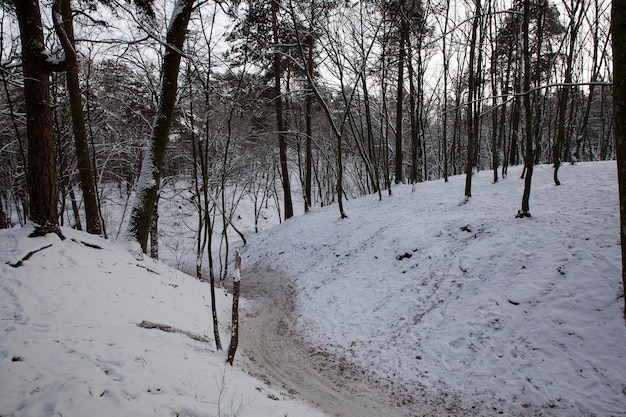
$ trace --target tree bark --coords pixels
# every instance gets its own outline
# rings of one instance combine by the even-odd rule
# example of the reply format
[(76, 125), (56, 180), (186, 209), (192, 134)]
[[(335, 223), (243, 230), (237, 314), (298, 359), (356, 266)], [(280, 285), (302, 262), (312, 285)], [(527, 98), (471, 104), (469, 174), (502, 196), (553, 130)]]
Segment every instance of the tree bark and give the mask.
[(60, 18), (58, 13), (60, 6), (60, 0), (56, 0), (53, 6), (53, 19), (56, 31), (65, 53), (65, 58), (56, 61), (50, 60), (44, 48), (45, 42), (39, 4), (37, 0), (14, 1), (22, 47), (22, 64), (24, 80), (25, 107), (27, 123), (29, 186), (30, 210), (29, 217), (37, 226), (32, 236), (44, 235), (50, 232), (56, 233), (63, 238), (59, 227), (55, 143), (53, 134), (49, 87), (50, 83), (49, 77), (52, 71), (63, 71), (75, 61), (75, 53), (58, 24)]
[(135, 198), (131, 211), (126, 233), (126, 240), (138, 243), (142, 252), (146, 253), (153, 212), (161, 181), (161, 171), (169, 138), (169, 132), (173, 120), (177, 91), (177, 86), (181, 57), (181, 53), (186, 36), (187, 28), (193, 8), (194, 0), (178, 0), (172, 14), (166, 37), (166, 46), (162, 67), (162, 79), (158, 107), (141, 170)]
[(11, 227), (10, 219), (6, 216), (4, 208), (4, 200), (2, 196), (0, 194), (0, 229), (6, 229)]
[(613, 51), (614, 97), (613, 106), (614, 114), (615, 142), (617, 157), (618, 180), (620, 208), (620, 231), (622, 254), (622, 280), (624, 295), (624, 317), (626, 321), (626, 0), (613, 0), (612, 9), (611, 27)]
[[(556, 186), (561, 184), (557, 174), (561, 164), (561, 153), (569, 155), (570, 150), (568, 146), (564, 147), (566, 140), (565, 128), (566, 120), (566, 114), (569, 98), (569, 94), (571, 87), (563, 86), (558, 97), (557, 134), (555, 140), (553, 152), (553, 162), (554, 166), (553, 179)], [(567, 84), (572, 84), (574, 55), (578, 29), (582, 21), (582, 13), (576, 21), (578, 8), (582, 3), (578, 3), (571, 8), (570, 23), (570, 37), (568, 47), (564, 82)]]
[[(405, 17), (401, 15), (400, 18), (402, 21), (400, 25), (400, 31), (399, 35), (400, 39), (398, 55), (397, 93), (396, 108), (396, 116), (395, 127), (396, 131), (395, 146), (395, 184), (404, 182), (403, 155), (403, 122), (402, 124), (403, 112), (404, 82), (404, 69), (406, 52), (405, 47), (405, 43), (408, 27)], [(404, 0), (401, 3), (401, 9), (404, 10)]]
[(154, 205), (150, 231), (149, 235), (150, 241), (150, 256), (152, 259), (159, 260), (159, 231), (158, 227), (159, 221), (158, 211), (159, 199), (160, 195), (158, 192), (156, 200)]
[[(284, 118), (283, 113), (283, 101), (281, 93), (281, 61), (279, 51), (275, 51), (273, 59), (275, 90), (275, 105), (279, 145), (279, 153), (283, 192), (284, 194), (284, 218), (287, 219), (293, 217), (293, 207), (290, 184), (287, 156), (287, 147)], [(272, 0), (271, 6), (272, 16), (272, 27), (274, 47), (278, 49), (279, 41), (277, 16), (279, 8), (278, 0)]]
[[(313, 101), (314, 93), (311, 87), (307, 94), (306, 101), (306, 139), (305, 162), (305, 211), (308, 211), (312, 203), (312, 123)], [(314, 64), (313, 53), (315, 45), (314, 26), (315, 0), (311, 0), (311, 22), (307, 38), (308, 44), (307, 69), (309, 81), (313, 79), (314, 71)]]
[(231, 338), (227, 355), (227, 362), (231, 365), (233, 365), (234, 358), (238, 345), (239, 327), (238, 310), (240, 291), (241, 269), (241, 258), (238, 248), (236, 251), (236, 262), (233, 286), (233, 302), (232, 309)]
[(448, 148), (447, 142), (448, 106), (448, 82), (449, 62), (449, 58), (447, 54), (447, 34), (450, 9), (450, 0), (446, 0), (445, 24), (444, 26), (442, 42), (443, 76), (443, 126), (442, 141), (443, 163), (443, 173), (444, 181), (448, 183)]
[[(69, 98), (78, 171), (85, 209), (86, 223), (86, 231), (91, 234), (102, 235), (102, 227), (94, 181), (94, 176), (90, 160), (90, 154), (88, 146), (84, 112), (80, 88), (78, 65), (75, 59), (73, 64), (69, 66), (66, 72), (66, 82)], [(65, 33), (74, 47), (75, 44), (74, 35), (73, 20), (70, 0), (62, 0), (61, 11)]]
[[(494, 27), (495, 25), (493, 15), (494, 3), (490, 0), (488, 8), (489, 18), (489, 32), (492, 43), (490, 76), (492, 95), (492, 130), (491, 135), (492, 159), (493, 181), (494, 183), (498, 182), (498, 175), (500, 144), (498, 140), (498, 118), (500, 114), (499, 112), (497, 95), (498, 94), (497, 52), (498, 44), (494, 35)], [(504, 116), (504, 112), (502, 112), (502, 117)]]
[(476, 104), (475, 102), (477, 87), (475, 61), (477, 46), (477, 39), (478, 29), (481, 17), (481, 7), (480, 0), (475, 0), (475, 15), (473, 20), (471, 36), (469, 65), (468, 86), (467, 121), (468, 144), (467, 149), (466, 179), (465, 186), (465, 198), (471, 198), (471, 190), (473, 170), (476, 162), (477, 145), (478, 137), (478, 116), (475, 111)]
[(533, 135), (532, 118), (532, 112), (530, 100), (530, 84), (531, 74), (529, 36), (530, 14), (530, 0), (524, 0), (523, 42), (523, 51), (524, 71), (523, 90), (524, 94), (523, 99), (523, 103), (525, 112), (526, 136), (525, 145), (526, 143), (525, 156), (525, 183), (522, 200), (522, 209), (518, 212), (517, 217), (530, 217), (529, 198), (530, 200), (531, 185), (534, 163)]
[(410, 183), (413, 184), (421, 181), (419, 161), (418, 155), (421, 148), (421, 145), (419, 141), (418, 120), (418, 111), (416, 103), (416, 94), (417, 96), (414, 75), (411, 43), (409, 41), (407, 46), (409, 51), (408, 55), (409, 101), (409, 105), (411, 144), (411, 160)]

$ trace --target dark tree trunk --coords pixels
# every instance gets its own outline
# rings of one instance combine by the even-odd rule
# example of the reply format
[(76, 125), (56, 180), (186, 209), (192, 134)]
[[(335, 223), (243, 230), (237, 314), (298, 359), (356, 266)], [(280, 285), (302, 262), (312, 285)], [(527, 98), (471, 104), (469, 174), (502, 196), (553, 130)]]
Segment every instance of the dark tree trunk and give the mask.
[(238, 249), (236, 252), (236, 260), (235, 273), (233, 285), (232, 323), (231, 324), (231, 338), (227, 354), (227, 362), (231, 365), (233, 365), (234, 358), (238, 345), (239, 327), (238, 310), (240, 291), (241, 269), (241, 259), (239, 251)]
[(531, 71), (530, 58), (531, 56), (529, 42), (529, 32), (530, 10), (529, 6), (530, 0), (524, 0), (524, 7), (523, 36), (523, 51), (524, 69), (523, 92), (524, 90), (523, 102), (525, 113), (526, 134), (525, 147), (525, 183), (522, 201), (522, 208), (516, 217), (530, 217), (530, 212), (529, 203), (531, 188), (531, 183), (534, 165), (533, 137), (532, 114), (530, 99), (530, 87)]
[(614, 114), (615, 142), (617, 158), (620, 212), (620, 231), (622, 254), (622, 280), (624, 295), (624, 317), (626, 321), (626, 0), (613, 0), (611, 26), (613, 50), (614, 92)]
[(501, 114), (499, 126), (499, 141), (502, 145), (502, 151), (503, 157), (501, 174), (503, 178), (508, 174), (509, 154), (507, 146), (506, 127), (508, 97), (510, 90), (511, 71), (512, 57), (512, 53), (509, 53), (507, 59), (506, 74), (504, 78), (501, 82), (501, 89), (503, 97), (502, 102), (502, 108), (500, 112)]
[[(76, 60), (73, 48), (69, 45), (61, 27), (54, 25), (65, 52), (65, 59), (54, 62), (47, 59), (48, 56), (44, 48), (45, 43), (39, 5), (37, 0), (14, 1), (22, 47), (22, 64), (24, 79), (25, 107), (27, 123), (30, 212), (30, 218), (37, 226), (33, 236), (54, 232), (62, 237), (59, 227), (55, 144), (53, 134), (52, 117), (49, 88), (50, 84), (49, 77), (52, 71), (63, 71)], [(59, 0), (54, 3), (53, 21), (58, 22)]]
[(1, 195), (0, 198), (0, 229), (4, 229), (12, 227), (11, 226), (9, 219), (6, 214), (4, 208), (4, 200)]
[(418, 120), (418, 109), (416, 103), (416, 96), (417, 94), (415, 84), (412, 54), (412, 49), (409, 41), (408, 46), (409, 54), (408, 61), (409, 89), (409, 107), (411, 135), (411, 160), (410, 183), (415, 183), (421, 181), (421, 169), (418, 156), (421, 145), (419, 141)]
[[(566, 142), (566, 135), (565, 130), (567, 106), (569, 99), (569, 94), (571, 87), (563, 86), (558, 98), (557, 134), (555, 140), (553, 152), (553, 160), (554, 168), (553, 179), (556, 186), (561, 184), (557, 174), (561, 164), (561, 152), (563, 156), (568, 155), (570, 151), (569, 146), (564, 146)], [(571, 12), (570, 20), (571, 19), (569, 47), (566, 62), (565, 77), (564, 82), (568, 84), (572, 83), (573, 66), (575, 47), (578, 30), (581, 20), (575, 21), (577, 9), (581, 4), (579, 1)]]
[(442, 141), (443, 163), (443, 171), (444, 181), (448, 183), (448, 161), (447, 138), (448, 110), (448, 83), (449, 61), (446, 45), (449, 15), (450, 9), (450, 0), (446, 0), (446, 10), (444, 31), (444, 35), (442, 39), (443, 67), (443, 84), (443, 126)]
[(161, 171), (169, 138), (169, 132), (173, 120), (177, 91), (177, 85), (182, 51), (193, 6), (194, 0), (178, 0), (174, 10), (166, 37), (166, 48), (162, 66), (162, 80), (158, 107), (144, 159), (136, 192), (137, 196), (131, 210), (126, 239), (139, 243), (142, 252), (147, 253), (147, 243), (152, 221), (152, 217), (161, 181)]
[[(500, 162), (499, 155), (501, 144), (498, 140), (498, 119), (500, 115), (497, 96), (498, 96), (498, 86), (497, 57), (496, 52), (498, 48), (498, 42), (492, 42), (490, 77), (492, 93), (492, 130), (491, 135), (492, 157), (493, 183), (495, 183), (499, 180), (498, 169)], [(493, 2), (490, 0), (488, 9), (489, 15), (489, 28), (490, 38), (494, 39), (493, 27), (494, 25), (492, 21), (493, 17), (492, 14), (494, 6)]]
[(380, 179), (380, 157), (375, 150), (374, 141), (374, 132), (369, 94), (365, 73), (361, 78), (363, 93), (363, 105), (365, 114), (367, 142), (367, 159), (366, 161), (370, 175), (373, 191), (378, 193), (380, 200), (382, 197)]
[(158, 213), (158, 209), (160, 193), (158, 193), (154, 206), (149, 237), (150, 237), (150, 258), (158, 260), (159, 258), (159, 237), (158, 220), (159, 218)]
[[(306, 139), (305, 162), (305, 211), (308, 211), (312, 204), (312, 122), (313, 100), (314, 93), (311, 86), (306, 98)], [(315, 21), (314, 17), (315, 9), (315, 0), (311, 0), (311, 26), (307, 37), (308, 45), (307, 68), (309, 81), (313, 79), (314, 71), (314, 64), (313, 53), (315, 45), (315, 39), (313, 31), (314, 30), (313, 26)]]
[(477, 41), (478, 29), (481, 17), (481, 9), (480, 0), (475, 0), (475, 15), (473, 20), (471, 36), (469, 65), (468, 86), (467, 121), (467, 132), (468, 136), (467, 155), (465, 191), (465, 198), (471, 198), (471, 190), (473, 169), (476, 163), (477, 146), (478, 138), (478, 115), (475, 111), (476, 105), (474, 101), (476, 97), (477, 85), (475, 60), (477, 47)]
[[(404, 22), (404, 17), (401, 17), (402, 20), (400, 32), (400, 40), (398, 56), (397, 94), (396, 107), (396, 122), (395, 127), (396, 131), (395, 152), (395, 183), (401, 183), (404, 181), (403, 162), (403, 150), (402, 146), (403, 142), (403, 137), (402, 133), (403, 127), (402, 121), (403, 115), (403, 103), (404, 89), (403, 85), (404, 81), (404, 69), (406, 52), (405, 47), (406, 33), (408, 29), (408, 25)], [(404, 6), (404, 2), (402, 2), (402, 9)]]
[[(275, 90), (275, 106), (279, 144), (279, 153), (282, 183), (284, 198), (284, 215), (285, 219), (293, 217), (293, 207), (290, 184), (287, 156), (287, 145), (283, 112), (283, 99), (281, 93), (281, 59), (279, 53), (275, 53), (273, 59)], [(275, 47), (278, 48), (279, 42), (277, 16), (279, 8), (278, 0), (272, 0), (271, 8), (272, 14), (272, 23), (273, 39)]]
[[(66, 81), (69, 97), (71, 112), (78, 171), (85, 209), (86, 223), (86, 231), (91, 234), (102, 235), (102, 227), (94, 181), (94, 176), (90, 160), (82, 98), (80, 88), (78, 68), (76, 61), (72, 65), (69, 66), (66, 73)], [(74, 37), (73, 20), (70, 0), (63, 0), (61, 8), (65, 31), (72, 45), (74, 45)]]
[(82, 231), (83, 229), (80, 216), (80, 212), (79, 209), (75, 192), (73, 187), (69, 187), (69, 194), (73, 213), (75, 221), (75, 225), (74, 226), (76, 230), (78, 230)]
[[(595, 86), (590, 84), (583, 116), (583, 119), (579, 127), (578, 134), (581, 141), (588, 141), (589, 135), (589, 129), (588, 129), (591, 110), (593, 103)], [(593, 50), (591, 82), (595, 82), (598, 81), (598, 77), (600, 62), (604, 56), (605, 50), (602, 54), (602, 58), (599, 57), (599, 32), (600, 22), (595, 22), (593, 29)], [(594, 3), (596, 16), (600, 14), (600, 0), (595, 0)], [(600, 158), (602, 159), (604, 146), (600, 145)], [(580, 156), (576, 156), (577, 160)]]

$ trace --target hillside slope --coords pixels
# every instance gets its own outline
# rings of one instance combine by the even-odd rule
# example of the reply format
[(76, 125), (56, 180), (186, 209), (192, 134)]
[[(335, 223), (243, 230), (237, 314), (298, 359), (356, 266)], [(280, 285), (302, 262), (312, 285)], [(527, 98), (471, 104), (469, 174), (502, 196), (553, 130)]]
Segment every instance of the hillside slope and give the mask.
[[(284, 400), (282, 395), (237, 369), (224, 364), (226, 355), (213, 348), (209, 286), (178, 271), (148, 259), (137, 261), (123, 248), (99, 238), (64, 228), (67, 239), (62, 241), (55, 235), (38, 238), (27, 238), (33, 227), (28, 226), (0, 231), (0, 415), (20, 417), (68, 416), (83, 417), (140, 416), (239, 417), (300, 416), (319, 417), (323, 414), (301, 403)], [(218, 307), (222, 324), (222, 342), (227, 345), (229, 341), (230, 297), (218, 290)], [(176, 333), (137, 326), (143, 322), (170, 326)]]
[(512, 168), (508, 177), (493, 185), (491, 172), (479, 172), (474, 179), (473, 199), (462, 205), (464, 177), (453, 177), (448, 184), (440, 181), (394, 187), (392, 197), (371, 196), (345, 203), (348, 219), (340, 220), (335, 206), (292, 219), (252, 239), (243, 253), (246, 274), (269, 270), (288, 277), (295, 294), (295, 328), (316, 346), (418, 393), (442, 396), (469, 409), (479, 406), (483, 414), (516, 414), (560, 416), (611, 416), (626, 415), (626, 330), (622, 316), (622, 297), (616, 169), (614, 163), (582, 163), (561, 167), (561, 187), (552, 185), (550, 166), (536, 166), (531, 197), (531, 218), (517, 219), (523, 187), (519, 168)]

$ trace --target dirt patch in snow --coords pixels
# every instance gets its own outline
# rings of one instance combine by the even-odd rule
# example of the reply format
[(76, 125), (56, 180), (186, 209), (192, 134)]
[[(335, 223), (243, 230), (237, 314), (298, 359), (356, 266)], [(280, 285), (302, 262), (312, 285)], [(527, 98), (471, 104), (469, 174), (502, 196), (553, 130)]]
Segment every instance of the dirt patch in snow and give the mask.
[(263, 270), (243, 271), (242, 295), (247, 298), (240, 323), (240, 352), (239, 361), (242, 367), (274, 389), (290, 397), (305, 400), (329, 415), (341, 417), (422, 416), (479, 415), (479, 410), (458, 408), (454, 401), (432, 398), (420, 389), (407, 389), (392, 382), (378, 378), (370, 372), (307, 342), (304, 338), (293, 330), (294, 311), (294, 291), (287, 277), (279, 271)]

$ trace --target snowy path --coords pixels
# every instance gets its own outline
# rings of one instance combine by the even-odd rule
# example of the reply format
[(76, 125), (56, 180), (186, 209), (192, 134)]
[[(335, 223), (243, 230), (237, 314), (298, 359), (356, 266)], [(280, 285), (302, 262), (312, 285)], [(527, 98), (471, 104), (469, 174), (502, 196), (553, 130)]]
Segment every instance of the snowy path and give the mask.
[(329, 415), (341, 417), (363, 417), (433, 415), (473, 415), (472, 410), (458, 410), (454, 405), (438, 404), (421, 395), (417, 399), (415, 395), (400, 387), (394, 387), (392, 382), (377, 380), (372, 374), (328, 353), (308, 344), (301, 336), (291, 330), (293, 317), (293, 292), (286, 277), (278, 271), (244, 271), (245, 283), (243, 294), (247, 299), (244, 304), (240, 338), (241, 355), (239, 359), (243, 368), (266, 383), (289, 396), (308, 401)]

